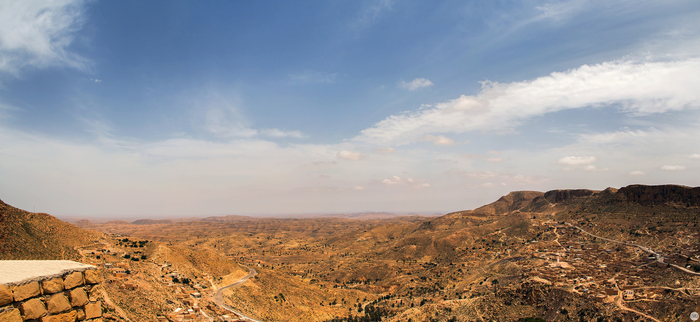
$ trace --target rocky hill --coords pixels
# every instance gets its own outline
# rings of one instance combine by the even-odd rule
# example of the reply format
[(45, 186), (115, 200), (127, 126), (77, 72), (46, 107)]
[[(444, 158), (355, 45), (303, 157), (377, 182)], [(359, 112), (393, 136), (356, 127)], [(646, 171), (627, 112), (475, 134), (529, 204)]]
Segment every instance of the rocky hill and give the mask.
[[(134, 320), (143, 320), (189, 304), (173, 295), (171, 282), (163, 274), (173, 271), (204, 286), (225, 285), (246, 273), (237, 263), (253, 268), (259, 273), (240, 287), (229, 289), (225, 294), (227, 303), (242, 312), (263, 321), (519, 321), (526, 318), (539, 318), (549, 321), (682, 321), (700, 302), (700, 208), (698, 204), (699, 188), (672, 185), (654, 186), (633, 185), (618, 189), (590, 190), (515, 191), (487, 205), (434, 218), (403, 217), (380, 220), (352, 220), (345, 218), (256, 218), (240, 216), (213, 217), (202, 220), (145, 220), (137, 222), (80, 223), (93, 229), (116, 234), (104, 240), (113, 244), (107, 254), (98, 249), (86, 253), (91, 259), (129, 262), (130, 283), (140, 284), (138, 292), (123, 289), (116, 284), (106, 286), (107, 290)], [(199, 307), (212, 302), (204, 295)], [(207, 309), (209, 315), (221, 315), (217, 310)], [(8, 206), (11, 211), (36, 216)]]
[(79, 259), (80, 257), (74, 247), (89, 243), (98, 238), (98, 233), (86, 231), (75, 226), (65, 223), (50, 215), (43, 213), (33, 213), (12, 207), (0, 200), (0, 260), (19, 260)]

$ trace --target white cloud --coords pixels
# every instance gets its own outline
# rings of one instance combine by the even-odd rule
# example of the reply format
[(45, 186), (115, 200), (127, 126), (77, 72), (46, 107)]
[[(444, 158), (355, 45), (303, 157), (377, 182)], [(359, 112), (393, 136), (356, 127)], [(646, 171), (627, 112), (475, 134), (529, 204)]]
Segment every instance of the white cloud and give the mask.
[(488, 162), (495, 163), (499, 163), (503, 161), (503, 159), (499, 157), (490, 157), (492, 158), (487, 158), (486, 161)]
[(366, 187), (360, 186), (356, 186), (352, 188), (353, 190), (358, 191), (362, 191), (366, 190)]
[(456, 99), (422, 108), (416, 111), (393, 115), (362, 131), (352, 140), (378, 145), (400, 145), (415, 142), (427, 134), (438, 132), (464, 133), (471, 131), (507, 130), (532, 117), (564, 110), (615, 104), (622, 112), (641, 115), (700, 107), (700, 93), (697, 89), (697, 77), (700, 73), (700, 58), (688, 58), (674, 61), (643, 61), (623, 60), (583, 66), (564, 72), (558, 72), (531, 80), (511, 83), (483, 82), (481, 91), (475, 96), (464, 95)]
[(494, 187), (494, 184), (490, 182), (485, 183), (481, 184), (482, 188), (483, 187), (489, 188)]
[(431, 134), (426, 134), (425, 136), (420, 139), (420, 141), (426, 141), (433, 142), (434, 145), (444, 146), (449, 145), (453, 145), (456, 143), (451, 139), (441, 135), (435, 136)]
[(284, 138), (288, 137), (293, 138), (304, 138), (308, 137), (301, 132), (299, 131), (284, 131), (274, 128), (276, 129), (266, 129), (260, 130), (261, 133), (269, 137), (276, 138)]
[(362, 153), (355, 151), (342, 150), (337, 153), (337, 157), (343, 159), (349, 160), (356, 161), (363, 159), (365, 157)]
[(685, 166), (679, 165), (665, 165), (661, 167), (662, 170), (671, 171), (678, 171), (685, 170), (686, 168)]
[(389, 178), (387, 178), (382, 180), (381, 183), (388, 186), (399, 185), (404, 183), (403, 179), (397, 176), (393, 176)]
[(645, 174), (644, 172), (640, 171), (636, 170), (638, 171), (634, 171), (630, 172), (630, 175), (635, 176), (644, 176)]
[(644, 140), (655, 133), (659, 131), (653, 129), (651, 133), (647, 131), (638, 130), (634, 131), (630, 130), (626, 130), (624, 131), (608, 132), (604, 133), (588, 134), (580, 134), (580, 140), (586, 142), (594, 144), (604, 144), (624, 142)]
[(379, 148), (375, 150), (379, 153), (385, 154), (392, 153), (396, 151), (396, 149), (391, 147), (387, 147), (383, 148)]
[(594, 165), (587, 165), (583, 167), (584, 170), (594, 172), (602, 172), (611, 171), (607, 168), (599, 168)]
[(407, 89), (411, 91), (414, 91), (423, 88), (429, 87), (434, 85), (431, 81), (425, 78), (417, 78), (409, 82), (403, 81), (404, 80), (401, 81), (396, 85), (400, 88)]
[(569, 157), (564, 157), (558, 160), (557, 163), (562, 164), (575, 166), (582, 165), (589, 165), (597, 160), (596, 157), (592, 156), (567, 156)]
[(430, 187), (431, 185), (423, 180), (415, 180), (411, 178), (406, 178), (405, 180), (398, 176), (393, 176), (382, 180), (380, 183), (386, 186), (397, 186), (402, 185), (411, 188), (421, 189)]
[(688, 157), (691, 159), (696, 160), (700, 160), (700, 154), (693, 154)]
[(5, 72), (15, 76), (28, 67), (39, 68), (44, 68), (52, 66), (66, 66), (81, 69), (86, 68), (87, 60), (67, 50), (74, 38), (73, 34), (82, 27), (84, 21), (83, 14), (83, 1), (64, 0), (60, 1), (0, 1), (0, 72)]

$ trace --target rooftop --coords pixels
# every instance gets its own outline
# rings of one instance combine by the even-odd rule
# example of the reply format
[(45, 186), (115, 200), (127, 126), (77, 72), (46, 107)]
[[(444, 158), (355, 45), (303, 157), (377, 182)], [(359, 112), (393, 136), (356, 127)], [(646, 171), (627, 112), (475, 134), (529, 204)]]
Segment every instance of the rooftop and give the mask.
[(94, 266), (66, 260), (2, 260), (0, 263), (0, 285), (5, 284), (21, 284), (33, 281), (37, 281), (49, 278), (62, 276), (64, 274), (76, 271), (82, 271), (97, 268)]

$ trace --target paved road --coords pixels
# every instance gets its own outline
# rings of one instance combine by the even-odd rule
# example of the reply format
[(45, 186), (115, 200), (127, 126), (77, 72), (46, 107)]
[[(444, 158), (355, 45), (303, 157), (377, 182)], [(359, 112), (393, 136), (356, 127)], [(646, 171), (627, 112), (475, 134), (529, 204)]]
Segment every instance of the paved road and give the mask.
[(249, 269), (249, 274), (245, 276), (236, 282), (222, 287), (217, 290), (214, 295), (214, 299), (216, 304), (220, 307), (232, 312), (237, 315), (241, 317), (242, 319), (254, 322), (263, 322), (247, 316), (233, 309), (225, 304), (223, 298), (222, 291), (228, 288), (235, 287), (241, 285), (251, 278), (257, 275), (257, 271), (250, 267), (244, 266)]

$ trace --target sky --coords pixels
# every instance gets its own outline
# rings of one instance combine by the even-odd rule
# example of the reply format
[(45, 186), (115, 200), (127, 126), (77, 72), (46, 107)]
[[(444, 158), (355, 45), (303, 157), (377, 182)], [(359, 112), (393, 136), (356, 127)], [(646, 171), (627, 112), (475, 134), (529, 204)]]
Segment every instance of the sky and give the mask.
[(338, 0), (316, 1), (22, 1), (0, 0), (0, 200), (19, 208), (61, 216), (104, 217), (170, 217), (224, 215), (272, 215), (342, 213), (370, 211), (440, 213), (476, 208), (512, 191), (584, 188), (598, 190), (635, 184), (700, 185), (700, 23), (700, 2), (692, 0), (444, 1)]

